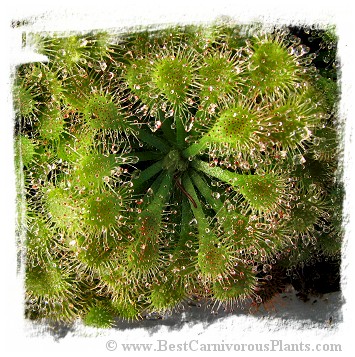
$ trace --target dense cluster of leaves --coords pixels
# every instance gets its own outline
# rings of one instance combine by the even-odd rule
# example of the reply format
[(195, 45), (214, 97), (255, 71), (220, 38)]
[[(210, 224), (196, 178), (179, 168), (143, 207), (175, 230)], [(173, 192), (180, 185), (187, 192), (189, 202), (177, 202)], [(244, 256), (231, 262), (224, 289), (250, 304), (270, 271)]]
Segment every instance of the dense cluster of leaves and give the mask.
[(48, 57), (48, 62), (22, 65), (17, 68), (14, 86), (16, 162), (18, 177), (18, 228), (25, 238), (20, 247), (26, 254), (26, 312), (29, 317), (66, 321), (82, 318), (86, 324), (99, 327), (111, 327), (115, 316), (132, 320), (151, 312), (166, 313), (187, 299), (205, 299), (230, 309), (246, 301), (260, 303), (268, 296), (265, 289), (273, 284), (272, 266), (280, 261), (286, 269), (320, 254), (334, 257), (340, 254), (342, 189), (338, 177), (339, 138), (335, 119), (337, 96), (336, 78), (320, 72), (312, 63), (320, 58), (285, 28), (266, 30), (235, 26), (186, 27), (121, 35), (103, 32), (81, 35), (31, 34), (40, 53)]

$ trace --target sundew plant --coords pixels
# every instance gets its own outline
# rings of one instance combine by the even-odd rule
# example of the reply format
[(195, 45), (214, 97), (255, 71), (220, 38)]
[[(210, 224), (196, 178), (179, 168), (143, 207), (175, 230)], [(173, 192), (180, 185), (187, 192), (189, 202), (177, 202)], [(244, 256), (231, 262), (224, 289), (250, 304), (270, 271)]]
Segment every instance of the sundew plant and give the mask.
[[(20, 252), (25, 256), (25, 314), (30, 319), (71, 322), (79, 318), (87, 325), (110, 328), (117, 317), (129, 320), (138, 319), (153, 313), (165, 314), (177, 309), (187, 301), (209, 301), (212, 311), (264, 303), (278, 291), (277, 280), (272, 277), (276, 266), (282, 266), (290, 275), (294, 267), (321, 256), (332, 258), (340, 256), (342, 231), (342, 188), (339, 165), (340, 139), (336, 114), (338, 90), (334, 59), (337, 40), (332, 29), (306, 31), (321, 42), (320, 50), (313, 52), (286, 27), (267, 29), (256, 26), (215, 25), (209, 26), (172, 26), (162, 30), (125, 33), (95, 32), (85, 34), (33, 33), (27, 37), (48, 60), (17, 66), (14, 78), (15, 142), (18, 201), (17, 226)], [(316, 62), (331, 63), (319, 69)]]

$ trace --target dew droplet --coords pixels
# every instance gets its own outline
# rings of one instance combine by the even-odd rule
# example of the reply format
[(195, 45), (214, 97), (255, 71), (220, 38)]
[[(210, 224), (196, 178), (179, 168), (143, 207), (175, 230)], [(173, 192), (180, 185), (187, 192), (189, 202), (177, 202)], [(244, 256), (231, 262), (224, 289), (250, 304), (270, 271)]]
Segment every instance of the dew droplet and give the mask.
[(169, 111), (165, 113), (164, 117), (167, 118), (175, 116), (174, 115), (174, 109), (173, 109), (169, 110)]
[(132, 174), (131, 178), (134, 179), (140, 178), (139, 177), (141, 173), (141, 170), (137, 169), (138, 170), (135, 170)]
[(214, 192), (213, 191), (212, 196), (214, 199), (219, 199), (221, 195), (220, 194), (219, 192)]
[(299, 154), (293, 156), (293, 163), (296, 165), (303, 165), (306, 161), (306, 160), (303, 155)]
[(302, 237), (302, 241), (305, 246), (308, 246), (310, 242), (310, 236), (307, 234), (303, 234)]
[(297, 208), (301, 210), (305, 209), (305, 204), (302, 202), (298, 202), (296, 205)]
[(154, 121), (148, 122), (148, 126), (152, 132), (155, 132), (160, 128), (162, 124), (160, 120), (156, 120), (158, 121)]
[(265, 273), (269, 272), (272, 268), (273, 267), (269, 264), (264, 264), (263, 267), (263, 272)]
[(191, 117), (189, 121), (185, 124), (185, 130), (186, 132), (190, 132), (193, 127), (194, 123), (194, 117)]
[(102, 71), (105, 71), (107, 67), (107, 66), (106, 62), (102, 61), (99, 61), (99, 65)]
[(323, 232), (327, 234), (328, 233), (329, 233), (331, 229), (330, 228), (329, 226), (325, 225), (323, 228)]
[(189, 225), (196, 225), (197, 223), (197, 222), (196, 218), (193, 218), (189, 223)]
[(265, 239), (265, 243), (269, 246), (273, 246), (273, 244), (271, 240), (269, 239)]
[(150, 93), (149, 96), (150, 99), (157, 99), (158, 97), (159, 96), (155, 93)]
[(185, 245), (189, 248), (193, 247), (192, 246), (192, 242), (193, 241), (190, 240), (186, 241)]

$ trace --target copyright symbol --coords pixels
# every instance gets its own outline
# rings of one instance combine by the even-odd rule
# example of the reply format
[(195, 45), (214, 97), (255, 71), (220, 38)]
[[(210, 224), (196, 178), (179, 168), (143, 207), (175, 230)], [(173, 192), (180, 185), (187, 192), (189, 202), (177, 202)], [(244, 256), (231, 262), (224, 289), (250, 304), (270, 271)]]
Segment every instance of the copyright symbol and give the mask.
[(107, 341), (106, 345), (106, 349), (110, 351), (112, 351), (116, 350), (117, 346), (117, 345), (116, 341), (112, 340), (108, 340), (110, 341)]

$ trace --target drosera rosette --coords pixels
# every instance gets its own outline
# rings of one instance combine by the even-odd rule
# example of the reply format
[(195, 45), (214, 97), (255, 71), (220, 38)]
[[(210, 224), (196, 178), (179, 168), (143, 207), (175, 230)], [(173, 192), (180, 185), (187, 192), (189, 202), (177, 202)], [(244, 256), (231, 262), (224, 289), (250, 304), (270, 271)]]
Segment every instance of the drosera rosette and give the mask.
[(316, 128), (314, 132), (315, 140), (313, 140), (313, 146), (308, 149), (314, 159), (322, 163), (325, 163), (327, 167), (332, 166), (337, 167), (336, 159), (341, 152), (341, 148), (339, 146), (339, 134), (336, 128), (323, 122), (321, 127)]
[(228, 203), (229, 208), (220, 210), (217, 215), (216, 218), (227, 237), (228, 241), (238, 253), (240, 256), (263, 263), (267, 262), (276, 252), (280, 251), (285, 247), (289, 245), (290, 238), (287, 238), (289, 233), (283, 226), (283, 220), (278, 219), (277, 215), (273, 217), (265, 217), (252, 214), (247, 214), (245, 209), (239, 212), (235, 208), (235, 204)]
[(182, 282), (182, 279), (177, 279), (173, 277), (171, 278), (164, 278), (160, 281), (153, 284), (149, 298), (150, 304), (148, 311), (164, 314), (173, 310), (177, 310), (182, 303), (186, 295), (186, 290)]
[(247, 300), (254, 299), (258, 299), (257, 286), (259, 283), (252, 268), (246, 264), (239, 262), (229, 276), (223, 279), (215, 281), (212, 286), (214, 305), (217, 311), (222, 307), (227, 311), (232, 311), (237, 307), (243, 306)]
[(27, 124), (31, 125), (32, 123), (36, 121), (37, 115), (39, 112), (39, 107), (41, 91), (39, 89), (35, 84), (36, 83), (32, 78), (28, 79), (26, 76), (27, 73), (23, 73), (22, 68), (19, 68), (17, 72), (17, 76), (14, 82), (13, 91), (13, 95), (14, 109), (17, 114), (21, 117), (21, 120), (16, 123), (20, 128)]
[(59, 142), (62, 136), (65, 132), (66, 128), (65, 129), (66, 124), (64, 116), (65, 116), (65, 110), (62, 109), (58, 103), (57, 105), (53, 104), (48, 106), (45, 111), (42, 112), (38, 119), (38, 129), (39, 135), (43, 141), (48, 142), (52, 142), (56, 144)]
[(83, 292), (83, 285), (77, 280), (75, 270), (75, 260), (55, 259), (44, 261), (39, 265), (32, 265), (31, 262), (27, 262), (25, 274), (26, 302), (28, 306), (27, 310), (29, 315), (40, 319), (45, 318), (56, 321), (72, 321), (77, 315), (82, 308), (82, 300), (80, 297)]
[[(113, 143), (135, 137), (136, 123), (131, 119), (132, 115), (127, 115), (127, 110), (126, 105), (122, 99), (121, 85), (109, 77), (107, 79), (103, 74), (90, 71), (86, 68), (79, 68), (73, 79), (63, 79), (63, 102), (66, 103), (72, 114), (74, 114), (76, 122), (84, 126), (88, 126), (88, 130), (92, 130), (99, 140), (106, 140), (110, 139)], [(110, 72), (114, 78), (119, 77), (119, 73), (113, 69), (115, 72)]]
[(66, 74), (71, 72), (86, 65), (90, 67), (110, 57), (111, 47), (110, 49), (111, 35), (107, 32), (97, 32), (95, 33), (82, 35), (75, 33), (70, 34), (58, 33), (52, 34), (50, 35), (46, 33), (30, 33), (28, 39), (29, 43), (35, 45), (39, 53), (47, 56), (55, 70), (60, 70), (61, 73)]
[(329, 208), (330, 210), (330, 206), (329, 198), (326, 198), (325, 191), (315, 184), (310, 184), (306, 189), (299, 189), (297, 199), (293, 202), (290, 214), (290, 218), (288, 225), (292, 232), (292, 236), (297, 239), (301, 239), (304, 245), (312, 244), (316, 246), (317, 242), (318, 234), (317, 230), (327, 226), (326, 222), (330, 217)]
[(201, 160), (197, 160), (192, 163), (193, 167), (212, 177), (214, 177), (231, 186), (236, 190), (241, 193), (250, 211), (259, 214), (271, 215), (275, 212), (286, 210), (286, 201), (290, 198), (289, 195), (293, 193), (287, 190), (288, 184), (285, 176), (280, 170), (279, 172), (272, 170), (262, 170), (258, 173), (254, 174), (244, 174), (231, 171), (214, 166), (209, 165), (208, 163)]
[(85, 308), (85, 291), (93, 288), (79, 266), (74, 254), (67, 248), (65, 240), (62, 234), (58, 233), (48, 217), (37, 213), (30, 205), (25, 214), (26, 237), (22, 243), (26, 253), (25, 283), (26, 295), (25, 304), (26, 316), (32, 319), (47, 319), (61, 322), (65, 321), (69, 322), (76, 318)]
[[(193, 46), (190, 46), (186, 43), (179, 41), (179, 32), (176, 31), (169, 34), (164, 41), (150, 42), (146, 42), (143, 50), (139, 45), (137, 53), (135, 51), (129, 52), (130, 59), (124, 71), (123, 75), (126, 80), (126, 84), (133, 95), (129, 99), (134, 102), (140, 101), (136, 113), (138, 116), (148, 118), (156, 118), (148, 123), (153, 132), (159, 128), (166, 117), (181, 117), (183, 124), (187, 122), (186, 114), (188, 109), (193, 106), (197, 88), (197, 72), (199, 65), (200, 56)], [(162, 114), (160, 120), (158, 114), (160, 111)]]
[(273, 97), (281, 98), (298, 88), (301, 88), (307, 84), (308, 72), (312, 72), (312, 67), (310, 65), (313, 56), (308, 60), (307, 55), (309, 51), (308, 47), (301, 43), (300, 38), (288, 34), (286, 29), (276, 29), (272, 32), (263, 33), (247, 40), (250, 57), (248, 63), (248, 71), (246, 72), (248, 87), (251, 92), (266, 98)]
[(134, 133), (134, 132), (125, 115), (119, 107), (119, 103), (115, 103), (113, 97), (109, 94), (97, 92), (92, 96), (90, 96), (83, 109), (84, 118), (89, 127), (96, 131), (101, 131), (103, 135), (111, 134), (113, 139), (122, 137), (122, 132), (128, 135)]
[(119, 299), (115, 299), (115, 296), (113, 296), (112, 303), (112, 310), (114, 314), (120, 318), (126, 321), (134, 321), (142, 318), (140, 311), (142, 307), (128, 300), (127, 299), (128, 292), (124, 291), (119, 295), (124, 297), (123, 300)]
[(245, 61), (240, 50), (234, 51), (222, 45), (220, 49), (213, 48), (208, 48), (203, 54), (203, 58), (198, 73), (198, 82), (199, 90), (198, 94), (199, 100), (199, 106), (196, 115), (202, 121), (206, 119), (209, 115), (213, 115), (218, 109), (228, 107), (229, 103), (234, 101), (234, 97), (241, 97), (243, 93), (244, 80), (241, 74), (245, 69)]
[[(321, 95), (312, 61), (315, 56), (284, 28), (268, 31), (233, 25), (205, 27), (189, 25), (159, 30), (120, 34), (97, 32), (82, 34), (32, 35), (48, 62), (20, 66), (14, 90), (16, 114), (16, 166), (25, 197), (28, 210), (22, 226), (27, 229), (28, 265), (27, 297), (38, 316), (68, 321), (79, 317), (89, 326), (111, 328), (115, 316), (129, 321), (155, 315), (166, 316), (191, 300), (208, 301), (214, 310), (222, 307), (231, 311), (237, 306), (252, 302), (261, 303), (268, 286), (277, 291), (271, 268), (288, 260), (291, 267), (318, 254), (339, 255), (341, 223), (335, 209), (342, 204), (336, 197), (340, 137), (336, 135), (334, 105), (330, 111), (329, 98), (323, 101), (324, 91), (334, 86), (323, 86)], [(51, 308), (65, 299), (62, 310)], [(48, 291), (43, 290), (48, 280)]]
[(83, 318), (84, 325), (96, 328), (106, 329), (112, 327), (114, 323), (114, 318), (113, 311), (104, 303), (99, 301), (91, 306)]
[(44, 202), (43, 208), (43, 212), (56, 226), (60, 230), (64, 232), (69, 232), (76, 233), (80, 232), (83, 227), (81, 218), (83, 211), (81, 203), (81, 197), (63, 184), (56, 186), (49, 184), (46, 186), (41, 188), (43, 193), (41, 198)]
[(54, 250), (63, 248), (58, 235), (54, 240), (53, 238), (54, 234), (54, 230), (52, 226), (48, 224), (48, 218), (42, 215), (39, 215), (32, 211), (29, 206), (24, 213), (24, 224), (26, 231), (26, 235), (22, 243), (26, 250), (26, 259), (28, 263), (34, 266), (39, 266), (51, 259)]
[(224, 156), (229, 156), (241, 152), (247, 154), (254, 147), (258, 147), (258, 144), (265, 135), (263, 132), (265, 127), (268, 126), (269, 120), (262, 108), (258, 107), (252, 102), (240, 100), (238, 103), (231, 103), (228, 109), (221, 112), (213, 119), (202, 126), (202, 136), (192, 145), (185, 149), (184, 154), (187, 157), (193, 157), (205, 151), (216, 153), (219, 157)]
[(305, 144), (314, 141), (313, 132), (323, 121), (325, 117), (325, 114), (322, 108), (312, 96), (312, 89), (310, 88), (307, 90), (293, 93), (286, 97), (272, 103), (270, 110), (271, 122), (274, 128), (271, 132), (269, 139), (275, 143), (281, 150), (285, 150), (293, 152), (296, 154), (302, 152), (299, 149), (301, 146), (303, 153), (305, 148)]
[(16, 138), (14, 147), (15, 155), (15, 162), (19, 167), (24, 166), (22, 167), (27, 167), (36, 160), (36, 149), (38, 145), (37, 141), (34, 139), (24, 135), (20, 135)]

